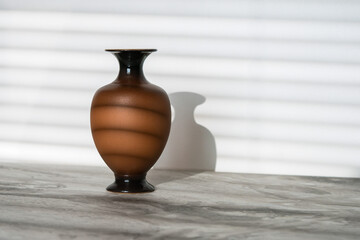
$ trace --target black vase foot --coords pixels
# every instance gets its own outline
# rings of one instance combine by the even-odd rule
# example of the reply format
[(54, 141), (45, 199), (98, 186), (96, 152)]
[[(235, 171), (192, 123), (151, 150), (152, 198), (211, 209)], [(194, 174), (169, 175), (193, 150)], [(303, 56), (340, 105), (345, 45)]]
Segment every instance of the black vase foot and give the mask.
[(146, 176), (145, 175), (143, 176), (115, 176), (115, 182), (109, 185), (106, 189), (107, 191), (121, 193), (138, 193), (153, 192), (156, 188), (146, 180)]

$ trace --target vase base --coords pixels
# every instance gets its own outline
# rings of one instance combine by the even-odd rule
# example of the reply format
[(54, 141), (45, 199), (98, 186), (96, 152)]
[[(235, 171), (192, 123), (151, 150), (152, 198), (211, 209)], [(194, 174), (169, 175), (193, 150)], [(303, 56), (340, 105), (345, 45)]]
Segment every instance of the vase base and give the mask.
[(115, 182), (109, 185), (106, 189), (107, 191), (119, 193), (138, 193), (153, 192), (155, 189), (155, 187), (147, 181), (145, 176), (124, 176), (118, 177), (120, 176), (115, 176)]

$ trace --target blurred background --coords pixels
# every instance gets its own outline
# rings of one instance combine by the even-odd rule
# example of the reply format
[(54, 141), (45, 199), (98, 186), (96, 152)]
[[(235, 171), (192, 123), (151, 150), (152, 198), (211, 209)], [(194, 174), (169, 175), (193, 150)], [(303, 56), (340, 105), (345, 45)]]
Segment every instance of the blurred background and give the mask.
[(104, 48), (157, 48), (158, 52), (154, 53), (146, 60), (144, 71), (149, 81), (164, 88), (168, 93), (186, 91), (196, 93), (205, 97), (206, 101), (197, 107), (195, 113), (196, 122), (207, 128), (215, 137), (217, 154), (216, 171), (327, 176), (360, 177), (360, 1), (350, 0), (225, 0), (221, 1), (209, 0), (154, 1), (84, 0), (0, 0), (0, 162), (13, 162), (95, 165), (105, 165), (94, 147), (89, 126), (89, 112), (91, 100), (96, 89), (114, 80), (118, 71), (116, 59), (108, 53), (104, 52)]

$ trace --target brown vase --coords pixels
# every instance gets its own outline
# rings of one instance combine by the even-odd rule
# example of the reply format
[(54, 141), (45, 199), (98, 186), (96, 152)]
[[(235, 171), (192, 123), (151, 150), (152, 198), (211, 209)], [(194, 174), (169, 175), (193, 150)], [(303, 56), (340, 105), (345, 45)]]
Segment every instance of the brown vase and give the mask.
[(91, 109), (91, 125), (92, 135), (97, 149), (103, 159), (107, 165), (115, 174), (115, 182), (107, 187), (107, 191), (130, 193), (154, 191), (154, 186), (146, 181), (146, 175), (149, 169), (153, 166), (160, 156), (166, 144), (169, 134), (171, 122), (171, 112), (169, 99), (165, 91), (159, 87), (148, 82), (145, 77), (142, 69), (144, 61), (150, 53), (156, 51), (156, 49), (107, 49), (118, 59), (120, 66), (120, 71), (118, 76), (113, 82), (98, 89), (93, 98)]

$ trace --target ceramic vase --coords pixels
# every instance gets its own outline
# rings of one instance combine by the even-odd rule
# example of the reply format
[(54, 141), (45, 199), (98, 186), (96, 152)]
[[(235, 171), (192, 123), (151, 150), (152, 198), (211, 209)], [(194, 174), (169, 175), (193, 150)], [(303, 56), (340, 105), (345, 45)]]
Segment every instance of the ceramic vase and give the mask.
[(107, 51), (113, 54), (117, 59), (120, 65), (120, 70), (118, 76), (113, 82), (98, 89), (93, 98), (90, 117), (92, 134), (95, 145), (102, 158), (115, 175), (115, 182), (107, 187), (108, 191), (126, 193), (149, 192), (154, 191), (154, 186), (147, 182), (146, 178), (146, 174), (159, 158), (166, 144), (169, 134), (171, 122), (171, 112), (169, 99), (165, 91), (161, 88), (147, 81), (143, 72), (143, 64), (147, 56), (157, 49), (108, 49)]

